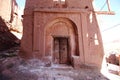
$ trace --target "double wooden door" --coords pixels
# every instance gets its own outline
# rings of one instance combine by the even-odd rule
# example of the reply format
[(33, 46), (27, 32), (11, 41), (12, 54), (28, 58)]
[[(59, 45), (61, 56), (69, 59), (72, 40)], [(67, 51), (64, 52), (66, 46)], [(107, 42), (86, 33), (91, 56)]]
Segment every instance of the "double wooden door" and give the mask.
[(54, 55), (53, 59), (54, 57), (54, 63), (65, 64), (69, 63), (68, 62), (69, 57), (68, 52), (69, 47), (68, 49), (69, 45), (68, 47), (68, 38), (61, 37), (57, 37), (55, 38), (54, 39), (54, 50), (53, 57)]

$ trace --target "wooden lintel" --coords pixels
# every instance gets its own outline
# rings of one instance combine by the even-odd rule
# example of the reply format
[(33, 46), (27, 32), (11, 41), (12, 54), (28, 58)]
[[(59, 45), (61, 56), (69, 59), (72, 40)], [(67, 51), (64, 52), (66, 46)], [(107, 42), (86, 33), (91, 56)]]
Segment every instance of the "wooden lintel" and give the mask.
[(115, 12), (111, 11), (96, 11), (94, 12), (100, 15), (115, 15)]

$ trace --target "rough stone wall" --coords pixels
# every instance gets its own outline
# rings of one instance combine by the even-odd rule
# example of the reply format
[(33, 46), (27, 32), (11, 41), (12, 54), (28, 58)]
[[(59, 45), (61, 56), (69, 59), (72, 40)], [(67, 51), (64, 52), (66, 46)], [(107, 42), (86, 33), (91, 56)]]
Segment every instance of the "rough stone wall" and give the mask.
[(15, 0), (0, 0), (0, 15), (1, 17), (9, 28), (9, 29), (14, 30), (16, 30), (18, 32), (22, 32), (22, 29), (19, 27), (22, 27), (22, 21), (18, 15), (18, 11), (19, 9), (17, 4)]
[(16, 42), (14, 42), (18, 39), (11, 33), (10, 32), (10, 31), (3, 19), (0, 17), (0, 51), (4, 50), (16, 45)]
[(11, 4), (11, 0), (0, 0), (0, 14), (1, 18), (5, 19), (4, 20), (9, 22), (11, 18), (11, 9), (12, 11)]
[[(24, 28), (22, 41), (21, 46), (21, 50), (20, 55), (25, 58), (40, 58), (46, 55), (47, 50), (46, 47), (46, 42), (48, 42), (47, 44), (52, 44), (52, 39), (48, 38), (46, 41), (46, 32), (45, 32), (47, 27), (50, 27), (56, 23), (54, 23), (57, 19), (61, 21), (61, 17), (62, 18), (62, 22), (66, 21), (67, 26), (69, 23), (67, 24), (67, 21), (75, 28), (77, 32), (74, 36), (73, 39), (76, 35), (77, 36), (76, 40), (78, 40), (79, 41), (74, 44), (78, 44), (77, 48), (78, 52), (77, 59), (78, 59), (80, 59), (76, 61), (80, 61), (80, 64), (92, 65), (93, 66), (101, 67), (103, 55), (103, 49), (101, 36), (96, 18), (96, 13), (95, 15), (94, 10), (92, 4), (92, 0), (66, 0), (67, 7), (63, 8), (62, 7), (58, 8), (54, 7), (54, 1), (52, 0), (34, 0), (36, 1), (31, 0), (27, 0), (25, 10), (23, 24)], [(76, 52), (72, 53), (71, 52), (71, 56), (75, 56)], [(47, 51), (51, 54), (52, 51)], [(75, 25), (75, 26), (73, 25), (74, 23)], [(70, 40), (72, 40), (71, 38)], [(75, 58), (77, 57), (73, 57)]]
[[(15, 0), (0, 0), (0, 51), (3, 50), (4, 50), (16, 45), (17, 43), (16, 42), (18, 39), (10, 32), (11, 30), (18, 31), (20, 30), (14, 28), (18, 27), (17, 24), (18, 22), (17, 21), (21, 19), (18, 19), (18, 6)], [(19, 23), (22, 23), (20, 20)]]

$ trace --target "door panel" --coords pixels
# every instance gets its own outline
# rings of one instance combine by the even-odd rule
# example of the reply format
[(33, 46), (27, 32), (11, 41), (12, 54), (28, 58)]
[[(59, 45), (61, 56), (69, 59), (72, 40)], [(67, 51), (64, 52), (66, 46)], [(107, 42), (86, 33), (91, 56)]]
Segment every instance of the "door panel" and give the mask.
[(68, 55), (67, 56), (68, 52), (68, 46), (67, 42), (68, 44), (67, 38), (63, 38), (63, 40), (61, 37), (60, 42), (60, 46), (59, 44), (60, 48), (59, 49), (60, 53), (59, 51), (60, 57), (60, 62), (61, 64), (64, 63), (62, 64), (67, 63)]
[(54, 41), (54, 56), (53, 54), (54, 59), (54, 63), (59, 63), (59, 39), (55, 38)]

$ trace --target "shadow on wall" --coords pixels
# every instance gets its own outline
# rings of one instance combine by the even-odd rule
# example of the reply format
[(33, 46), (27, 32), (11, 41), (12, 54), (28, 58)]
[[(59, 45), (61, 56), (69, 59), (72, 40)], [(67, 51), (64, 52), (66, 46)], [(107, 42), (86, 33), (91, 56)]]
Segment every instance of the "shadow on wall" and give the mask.
[(19, 39), (14, 36), (10, 31), (7, 25), (6, 24), (8, 23), (4, 23), (6, 22), (0, 17), (0, 51), (2, 51), (8, 49), (12, 47), (14, 47), (20, 44), (18, 43)]

